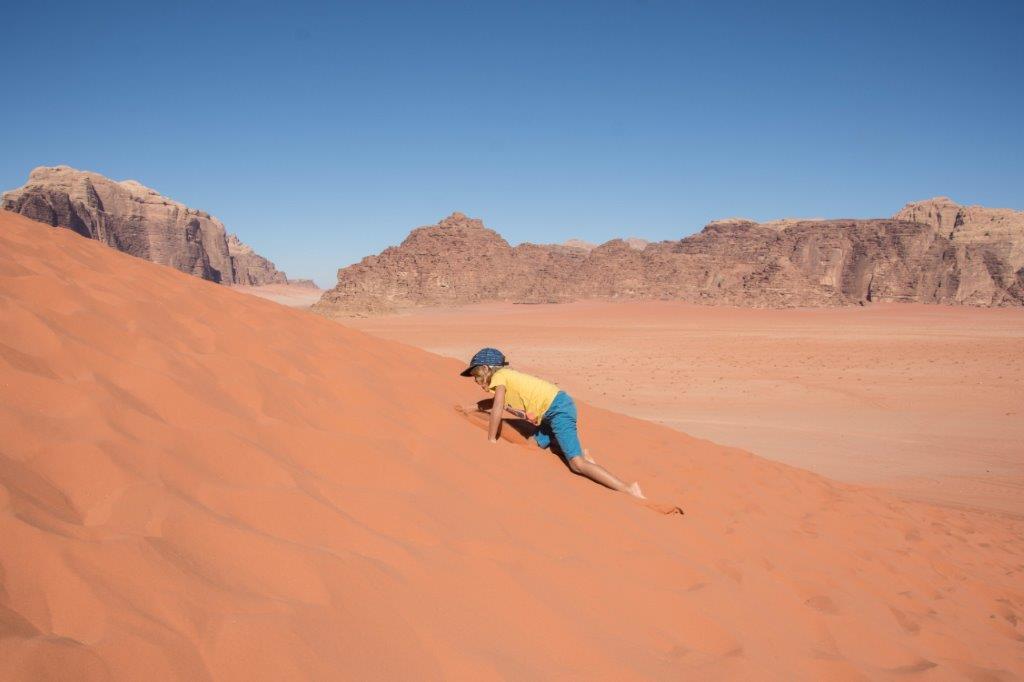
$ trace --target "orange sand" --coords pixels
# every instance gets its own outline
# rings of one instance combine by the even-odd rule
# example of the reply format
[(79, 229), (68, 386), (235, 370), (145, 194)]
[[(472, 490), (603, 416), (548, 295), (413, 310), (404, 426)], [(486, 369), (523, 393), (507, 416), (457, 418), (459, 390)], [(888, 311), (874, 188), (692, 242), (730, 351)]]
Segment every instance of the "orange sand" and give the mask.
[(267, 299), (290, 307), (307, 308), (313, 305), (322, 295), (323, 291), (317, 288), (287, 284), (270, 284), (261, 286), (233, 285), (231, 288), (239, 292)]
[(689, 433), (849, 482), (888, 486), (905, 496), (945, 503), (1024, 514), (1024, 310), (891, 304), (859, 308), (803, 310), (761, 310), (703, 307), (670, 302), (584, 303), (565, 305), (486, 305), (446, 311), (420, 311), (399, 316), (352, 320), (353, 325), (383, 336), (404, 340), (435, 352), (465, 360), (481, 345), (500, 345), (520, 367), (554, 379), (570, 392), (603, 407), (664, 423)]
[(927, 679), (997, 679), (1024, 676), (1024, 524), (1011, 518), (902, 501), (876, 489), (853, 487), (583, 403), (583, 438), (597, 458), (623, 476), (639, 478), (654, 498), (684, 502), (688, 516), (662, 516), (571, 474), (550, 453), (504, 442), (488, 445), (480, 430), (450, 408), (481, 393), (457, 374), (459, 364), (127, 256), (76, 235), (0, 212), (0, 667), (4, 679), (719, 679), (854, 679), (914, 675)]

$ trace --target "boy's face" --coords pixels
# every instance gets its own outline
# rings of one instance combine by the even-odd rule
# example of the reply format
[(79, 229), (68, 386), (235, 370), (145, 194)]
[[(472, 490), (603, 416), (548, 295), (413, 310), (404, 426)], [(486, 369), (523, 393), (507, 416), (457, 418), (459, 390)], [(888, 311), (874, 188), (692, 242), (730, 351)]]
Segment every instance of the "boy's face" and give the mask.
[(487, 391), (487, 386), (486, 375), (482, 373), (478, 374), (473, 375), (474, 380), (483, 390)]

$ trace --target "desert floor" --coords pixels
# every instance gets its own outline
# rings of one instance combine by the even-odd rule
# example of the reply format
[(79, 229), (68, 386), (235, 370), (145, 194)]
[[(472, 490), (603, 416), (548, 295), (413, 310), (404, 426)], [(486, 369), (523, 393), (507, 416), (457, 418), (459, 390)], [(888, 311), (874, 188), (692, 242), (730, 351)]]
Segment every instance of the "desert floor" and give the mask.
[[(464, 362), (387, 340), (117, 252), (95, 241), (0, 210), (0, 679), (7, 680), (447, 680), (570, 679), (603, 680), (1007, 680), (1024, 678), (1024, 519), (1003, 513), (943, 507), (824, 477), (581, 401), (581, 435), (599, 461), (624, 479), (640, 481), (652, 501), (683, 505), (687, 515), (667, 515), (570, 473), (559, 459), (506, 430), (501, 441), (487, 444), (482, 425), (451, 409), (482, 394), (458, 374)], [(707, 408), (720, 392), (768, 411), (772, 400), (741, 393), (756, 365), (762, 390), (791, 405), (819, 403), (812, 420), (859, 413), (896, 367), (938, 358), (928, 381), (947, 386), (934, 400), (957, 400), (947, 412), (916, 412), (906, 406), (924, 369), (907, 375), (886, 408), (904, 422), (940, 423), (966, 403), (970, 420), (983, 420), (988, 444), (1008, 437), (1014, 419), (987, 415), (980, 400), (1009, 400), (958, 380), (1019, 375), (1019, 316), (965, 310), (960, 341), (948, 312), (936, 310), (940, 323), (918, 321), (913, 342), (885, 342), (884, 310), (819, 312), (781, 332), (770, 314), (626, 306), (617, 333), (611, 309), (575, 307), (459, 312), (478, 332), (444, 317), (407, 319), (421, 344), (445, 332), (467, 347), (498, 342), (527, 369), (559, 368), (554, 378), (609, 405), (613, 387), (632, 385), (637, 404), (653, 384)], [(846, 381), (868, 383), (864, 399), (808, 385), (806, 366), (831, 366), (839, 357)], [(828, 315), (860, 330), (863, 341), (843, 344), (813, 329)], [(1006, 320), (1001, 338), (993, 321), (986, 337), (969, 330), (974, 319)], [(614, 398), (639, 413), (620, 388)], [(798, 332), (825, 345), (785, 338)], [(943, 423), (949, 441), (965, 434)], [(949, 378), (947, 368), (977, 357)], [(839, 379), (816, 368), (821, 382)], [(696, 374), (698, 362), (718, 375)]]
[(324, 292), (318, 288), (289, 284), (270, 284), (257, 286), (237, 285), (230, 287), (236, 291), (273, 301), (289, 307), (302, 308), (307, 308), (315, 303)]
[(486, 304), (451, 310), (424, 310), (386, 317), (347, 320), (345, 324), (464, 360), (481, 346), (492, 345), (504, 350), (515, 367), (547, 377), (587, 402), (673, 427), (699, 437), (734, 446), (843, 481), (884, 486), (910, 497), (948, 504), (1024, 514), (1024, 310), (888, 304), (842, 309), (759, 310), (696, 306), (670, 302), (582, 302), (564, 305)]

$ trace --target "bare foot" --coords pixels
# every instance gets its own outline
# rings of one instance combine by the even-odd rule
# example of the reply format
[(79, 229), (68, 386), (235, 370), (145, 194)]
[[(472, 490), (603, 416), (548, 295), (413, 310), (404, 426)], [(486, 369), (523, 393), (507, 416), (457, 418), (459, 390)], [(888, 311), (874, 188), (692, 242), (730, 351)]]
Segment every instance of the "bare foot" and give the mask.
[(639, 499), (646, 499), (640, 487), (638, 482), (632, 482), (628, 487), (627, 492), (631, 495)]

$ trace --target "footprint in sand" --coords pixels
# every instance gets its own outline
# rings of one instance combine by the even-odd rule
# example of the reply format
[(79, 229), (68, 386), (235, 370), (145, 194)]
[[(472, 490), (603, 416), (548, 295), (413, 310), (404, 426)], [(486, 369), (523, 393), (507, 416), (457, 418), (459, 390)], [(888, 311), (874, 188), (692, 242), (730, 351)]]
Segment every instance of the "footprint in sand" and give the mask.
[(839, 608), (831, 598), (825, 595), (817, 595), (806, 600), (804, 604), (822, 613), (833, 615), (839, 613)]
[(910, 675), (923, 672), (936, 667), (936, 663), (922, 658), (913, 663), (901, 666), (882, 669), (888, 672), (899, 675)]
[(1013, 607), (1014, 605), (1008, 598), (999, 598), (995, 600), (1001, 605), (997, 609), (997, 611), (1002, 618), (1016, 628), (1021, 619), (1017, 615)]
[(690, 659), (695, 661), (706, 660), (710, 657), (716, 658), (742, 656), (744, 647), (731, 632), (715, 621), (697, 612), (687, 613), (673, 634), (677, 642), (665, 652), (670, 659)]
[(889, 608), (898, 623), (903, 630), (911, 634), (917, 634), (921, 628), (919, 624), (902, 611), (891, 606)]
[(744, 574), (728, 562), (724, 561), (720, 561), (717, 565), (719, 571), (730, 578), (738, 584), (742, 583)]

